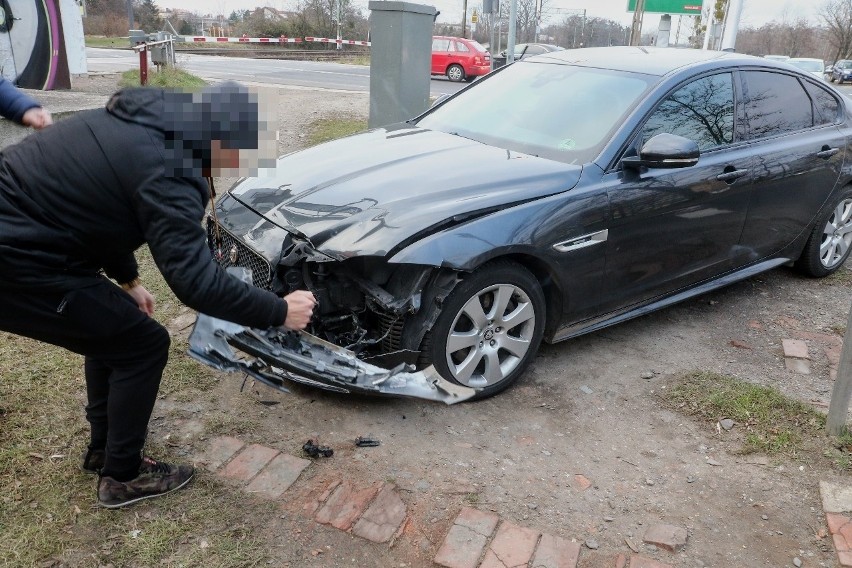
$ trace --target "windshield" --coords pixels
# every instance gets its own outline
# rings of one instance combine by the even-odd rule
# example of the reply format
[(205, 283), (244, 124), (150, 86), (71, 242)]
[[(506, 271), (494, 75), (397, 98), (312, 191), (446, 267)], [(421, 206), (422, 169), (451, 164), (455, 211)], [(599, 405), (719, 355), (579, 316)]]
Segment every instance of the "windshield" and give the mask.
[(420, 127), (457, 135), (498, 147), (570, 163), (585, 163), (596, 157), (615, 129), (657, 77), (638, 74), (549, 63), (521, 61), (498, 72), (437, 107), (417, 123)]
[(841, 61), (834, 66), (843, 69), (848, 69), (852, 68), (852, 61)]
[(799, 60), (790, 60), (787, 62), (803, 70), (811, 72), (819, 72), (823, 71), (824, 67), (823, 63), (819, 61)]

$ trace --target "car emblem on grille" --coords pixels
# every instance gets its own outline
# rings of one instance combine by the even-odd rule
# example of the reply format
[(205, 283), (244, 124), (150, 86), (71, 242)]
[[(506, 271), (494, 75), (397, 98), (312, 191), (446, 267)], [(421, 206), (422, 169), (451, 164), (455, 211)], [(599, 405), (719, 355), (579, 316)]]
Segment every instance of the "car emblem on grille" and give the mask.
[(232, 264), (236, 264), (238, 260), (238, 250), (236, 245), (234, 245), (230, 248), (229, 253), (229, 259)]

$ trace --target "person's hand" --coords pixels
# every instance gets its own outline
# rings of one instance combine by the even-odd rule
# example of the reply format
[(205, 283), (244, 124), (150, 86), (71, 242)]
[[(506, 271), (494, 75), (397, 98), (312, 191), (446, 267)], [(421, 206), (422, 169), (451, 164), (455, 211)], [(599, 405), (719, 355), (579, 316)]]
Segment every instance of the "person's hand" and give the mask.
[(308, 324), (312, 316), (313, 310), (317, 303), (315, 297), (311, 292), (303, 290), (297, 290), (283, 297), (287, 304), (287, 313), (284, 325), (287, 329), (296, 330), (303, 330)]
[(155, 301), (154, 297), (143, 285), (138, 285), (125, 290), (136, 302), (140, 310), (147, 314), (148, 316), (152, 316), (154, 312), (154, 305)]
[(21, 119), (21, 124), (25, 126), (29, 126), (39, 130), (51, 125), (53, 123), (51, 113), (42, 107), (34, 107), (25, 112)]

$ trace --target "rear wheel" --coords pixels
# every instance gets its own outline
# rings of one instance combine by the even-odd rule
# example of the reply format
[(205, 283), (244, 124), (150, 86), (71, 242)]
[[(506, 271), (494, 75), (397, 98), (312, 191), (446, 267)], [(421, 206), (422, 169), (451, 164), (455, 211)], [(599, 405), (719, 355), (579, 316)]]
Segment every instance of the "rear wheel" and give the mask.
[(852, 250), (852, 188), (847, 187), (829, 204), (830, 208), (824, 210), (819, 216), (803, 252), (796, 265), (801, 270), (810, 276), (819, 277), (827, 276), (837, 270), (846, 260)]
[(481, 390), (476, 398), (486, 398), (506, 389), (523, 373), (535, 356), (542, 338), (545, 320), (545, 307), (544, 294), (536, 278), (522, 266), (509, 262), (495, 262), (479, 269), (457, 286), (444, 302), (441, 313), (430, 334), (431, 359), (439, 373), (448, 380)]
[(460, 65), (456, 64), (451, 64), (447, 69), (446, 74), (449, 80), (453, 82), (459, 82), (465, 80), (465, 74), (464, 70)]

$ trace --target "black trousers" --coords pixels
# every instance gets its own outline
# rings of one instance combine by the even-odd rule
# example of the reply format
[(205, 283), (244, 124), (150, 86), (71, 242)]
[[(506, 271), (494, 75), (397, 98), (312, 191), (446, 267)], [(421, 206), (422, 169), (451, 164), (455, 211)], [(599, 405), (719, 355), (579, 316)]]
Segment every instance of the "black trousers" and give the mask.
[(165, 328), (141, 311), (131, 297), (106, 278), (99, 278), (84, 286), (66, 291), (16, 290), (0, 290), (0, 330), (54, 344), (85, 356), (85, 373), (88, 401), (85, 415), (91, 426), (90, 448), (107, 450), (104, 474), (122, 478), (134, 477), (140, 463), (148, 425), (169, 351), (170, 339)]

